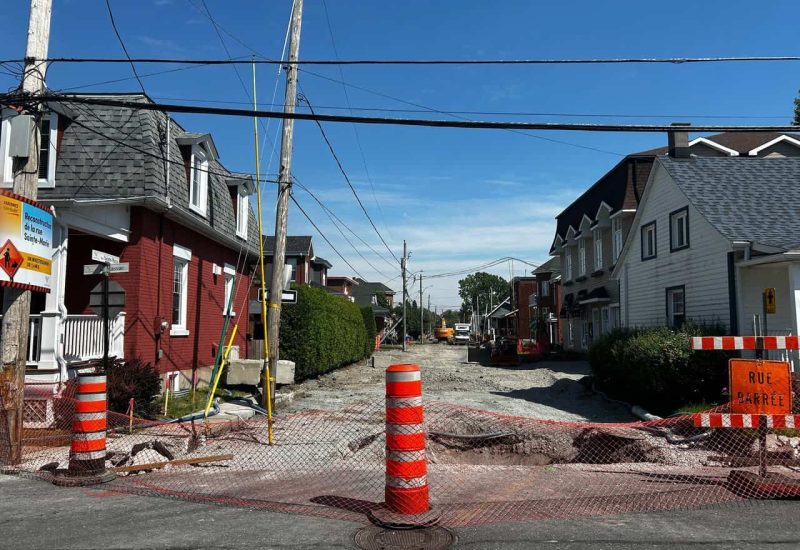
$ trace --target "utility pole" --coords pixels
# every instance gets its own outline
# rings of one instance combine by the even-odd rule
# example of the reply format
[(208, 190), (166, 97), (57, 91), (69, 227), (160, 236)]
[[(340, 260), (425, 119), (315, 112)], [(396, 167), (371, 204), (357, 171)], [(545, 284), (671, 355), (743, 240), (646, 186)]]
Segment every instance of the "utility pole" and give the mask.
[(424, 342), (423, 341), (424, 325), (424, 316), (423, 293), (423, 279), (422, 272), (420, 272), (420, 298), (419, 302), (420, 312), (420, 343)]
[(430, 294), (429, 292), (428, 299), (428, 306), (427, 308), (430, 321), (429, 322), (429, 334), (433, 335), (433, 330), (434, 332), (433, 326), (434, 318), (430, 317), (431, 310), (431, 306), (430, 302), (431, 298), (430, 299)]
[(407, 351), (407, 346), (405, 337), (407, 333), (406, 316), (407, 290), (406, 286), (407, 284), (407, 245), (405, 239), (403, 242), (403, 256), (401, 260), (403, 295), (403, 325), (402, 346), (403, 352)]
[[(2, 307), (2, 335), (0, 339), (0, 349), (2, 353), (2, 362), (0, 366), (0, 413), (4, 418), (0, 419), (0, 464), (18, 464), (22, 458), (22, 439), (24, 384), (29, 326), (31, 294), (29, 290), (21, 290), (5, 286)], [(50, 0), (31, 0), (24, 70), (21, 86), (26, 95), (37, 96), (44, 93), (46, 65), (43, 60), (47, 59), (52, 5)], [(35, 122), (30, 140), (27, 158), (13, 158), (13, 193), (35, 200), (38, 190), (39, 156), (41, 120), (40, 109), (37, 105), (34, 110)]]
[[(283, 285), (283, 267), (285, 263), (286, 238), (288, 219), (288, 203), (291, 192), (291, 167), (294, 119), (288, 118), (283, 121), (280, 163), (278, 179), (278, 190), (275, 232), (275, 249), (273, 253), (273, 265), (269, 299), (267, 308), (268, 334), (268, 359), (264, 379), (264, 399), (273, 399), (272, 384), (277, 368), (279, 356), (279, 339), (281, 304)], [(297, 65), (302, 18), (303, 0), (294, 0), (291, 21), (289, 44), (289, 63), (284, 68), (286, 75), (286, 83), (284, 105), (284, 113), (291, 114), (295, 112), (297, 89)]]

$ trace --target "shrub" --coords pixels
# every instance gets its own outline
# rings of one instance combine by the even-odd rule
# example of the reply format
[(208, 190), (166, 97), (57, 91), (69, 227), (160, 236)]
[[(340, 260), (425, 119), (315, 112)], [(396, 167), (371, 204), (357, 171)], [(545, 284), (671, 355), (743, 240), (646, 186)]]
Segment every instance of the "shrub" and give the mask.
[(590, 349), (589, 358), (597, 387), (614, 397), (638, 404), (656, 413), (667, 414), (688, 403), (707, 402), (720, 402), (723, 388), (727, 385), (727, 363), (731, 353), (705, 351), (695, 352), (690, 349), (690, 336), (717, 335), (725, 331), (720, 325), (702, 326), (688, 324), (677, 331), (664, 327), (644, 329), (622, 329), (614, 331), (603, 338)]
[(124, 414), (128, 411), (130, 397), (134, 399), (134, 415), (144, 418), (153, 418), (157, 412), (156, 400), (161, 388), (160, 378), (156, 369), (150, 363), (146, 363), (140, 359), (133, 359), (128, 361), (120, 360), (114, 360), (107, 369), (107, 397), (109, 410)]
[(366, 306), (361, 308), (360, 308), (367, 335), (367, 339), (365, 349), (365, 356), (367, 357), (371, 355), (374, 349), (375, 343), (375, 339), (377, 335), (377, 330), (374, 313), (370, 306)]
[(297, 287), (298, 295), (297, 304), (286, 305), (282, 308), (281, 323), (280, 357), (296, 362), (295, 378), (298, 382), (354, 362), (368, 356), (369, 342), (365, 320), (358, 306), (340, 297), (330, 295), (322, 289), (302, 285)]

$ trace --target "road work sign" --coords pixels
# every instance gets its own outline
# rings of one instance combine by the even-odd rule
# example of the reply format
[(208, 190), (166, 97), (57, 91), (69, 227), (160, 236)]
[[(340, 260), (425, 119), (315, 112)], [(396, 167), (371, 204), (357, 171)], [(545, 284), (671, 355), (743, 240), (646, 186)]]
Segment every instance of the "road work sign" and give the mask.
[(730, 359), (729, 364), (730, 388), (730, 405), (731, 413), (759, 414), (773, 414), (778, 415), (791, 413), (791, 382), (790, 367), (789, 362), (760, 360)]

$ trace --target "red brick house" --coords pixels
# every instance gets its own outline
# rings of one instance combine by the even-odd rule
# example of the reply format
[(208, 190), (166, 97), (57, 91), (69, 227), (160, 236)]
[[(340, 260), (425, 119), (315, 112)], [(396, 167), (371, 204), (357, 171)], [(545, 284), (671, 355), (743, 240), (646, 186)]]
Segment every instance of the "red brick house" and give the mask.
[[(34, 295), (31, 324), (32, 338), (28, 360), (28, 382), (58, 383), (73, 375), (76, 367), (101, 356), (101, 322), (89, 306), (89, 291), (102, 280), (100, 275), (83, 275), (83, 266), (91, 263), (92, 249), (120, 257), (120, 262), (129, 264), (129, 272), (110, 275), (127, 292), (124, 312), (112, 320), (112, 354), (127, 359), (139, 358), (156, 365), (161, 373), (179, 372), (173, 383), (174, 390), (188, 387), (196, 370), (213, 365), (225, 316), (225, 304), (235, 285), (233, 321), (246, 317), (250, 275), (246, 265), (258, 254), (257, 225), (248, 200), (254, 189), (252, 178), (230, 172), (219, 162), (219, 155), (210, 134), (188, 133), (179, 124), (163, 113), (126, 108), (72, 104), (70, 110), (58, 105), (49, 105), (48, 125), (42, 136), (42, 149), (50, 156), (40, 175), (39, 201), (55, 209), (52, 292)], [(2, 185), (10, 187), (8, 131), (14, 111), (4, 110), (0, 143)], [(152, 100), (142, 94), (113, 94), (113, 98), (148, 103)], [(240, 331), (234, 342), (242, 356), (246, 352), (245, 330)]]

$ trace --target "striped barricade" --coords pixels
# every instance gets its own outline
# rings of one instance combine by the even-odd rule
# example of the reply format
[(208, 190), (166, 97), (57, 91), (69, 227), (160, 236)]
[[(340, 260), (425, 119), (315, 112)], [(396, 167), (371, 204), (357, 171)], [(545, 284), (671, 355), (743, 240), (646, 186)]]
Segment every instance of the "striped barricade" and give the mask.
[(800, 337), (796, 336), (719, 336), (715, 337), (691, 337), (691, 345), (693, 350), (793, 350), (800, 349)]
[[(745, 429), (763, 427), (772, 428), (793, 428), (800, 427), (800, 415), (770, 415), (748, 414), (708, 413), (699, 413), (693, 415), (693, 422), (695, 427), (712, 428), (741, 428)], [(762, 417), (764, 420), (764, 425), (762, 426)]]

